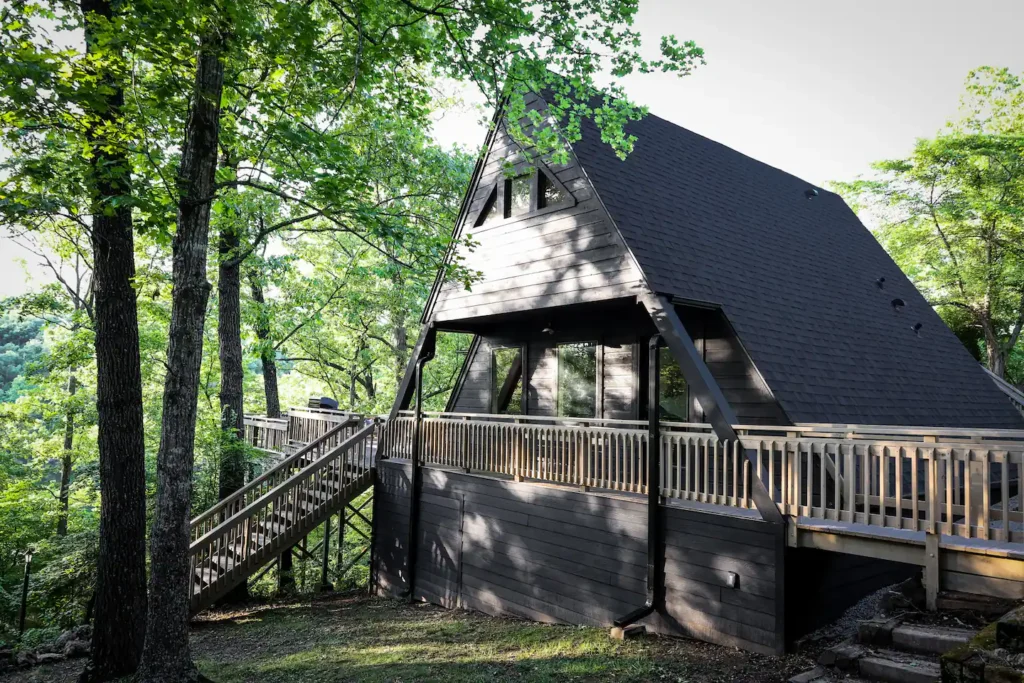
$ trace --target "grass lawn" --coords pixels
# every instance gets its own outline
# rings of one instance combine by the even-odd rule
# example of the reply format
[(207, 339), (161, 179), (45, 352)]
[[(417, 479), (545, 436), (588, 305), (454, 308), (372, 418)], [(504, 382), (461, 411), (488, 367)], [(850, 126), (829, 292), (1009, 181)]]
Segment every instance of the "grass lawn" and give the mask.
[[(626, 642), (612, 641), (604, 629), (548, 625), (381, 599), (339, 598), (289, 605), (207, 613), (195, 621), (192, 640), (193, 654), (202, 672), (216, 683), (259, 683), (361, 681), (373, 682), (448, 681), (663, 681), (780, 682), (810, 666), (810, 661), (795, 655), (778, 659), (686, 640), (650, 637)], [(28, 681), (73, 681), (76, 671), (67, 663), (47, 671), (42, 667), (16, 677), (0, 678), (5, 683)]]

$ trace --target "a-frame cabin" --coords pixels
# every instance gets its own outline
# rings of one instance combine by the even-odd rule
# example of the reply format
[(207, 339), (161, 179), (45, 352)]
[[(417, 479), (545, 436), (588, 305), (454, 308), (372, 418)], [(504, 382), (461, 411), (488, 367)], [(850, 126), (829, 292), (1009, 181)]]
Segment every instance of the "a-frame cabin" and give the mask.
[[(470, 289), (438, 279), (423, 316), (424, 326), (378, 452), (374, 572), (380, 588), (441, 603), (544, 620), (604, 625), (644, 619), (651, 628), (766, 652), (781, 652), (787, 643), (869, 591), (924, 568), (931, 601), (940, 589), (973, 590), (990, 578), (968, 561), (941, 567), (931, 544), (942, 544), (944, 557), (958, 557), (957, 536), (1019, 546), (1020, 534), (997, 522), (1021, 517), (1004, 502), (1016, 490), (1021, 448), (986, 450), (986, 439), (1023, 439), (1024, 420), (839, 196), (652, 115), (627, 127), (638, 138), (633, 152), (621, 162), (587, 121), (564, 166), (524, 152), (508, 135), (498, 112), (454, 232), (477, 245), (456, 255), (482, 276)], [(433, 354), (434, 336), (445, 329), (475, 336), (446, 413), (422, 415), (415, 400), (418, 373)], [(1024, 598), (1024, 583), (1006, 580), (999, 590)], [(891, 530), (911, 535), (895, 551)], [(545, 111), (543, 99), (533, 96), (526, 107)]]

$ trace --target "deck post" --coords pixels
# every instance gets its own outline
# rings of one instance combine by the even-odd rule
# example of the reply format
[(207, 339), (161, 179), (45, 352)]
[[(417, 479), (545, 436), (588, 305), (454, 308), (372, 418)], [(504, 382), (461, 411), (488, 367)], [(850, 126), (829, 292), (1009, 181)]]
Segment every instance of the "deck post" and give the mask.
[(659, 350), (662, 339), (659, 335), (654, 335), (649, 342), (649, 370), (647, 474), (647, 553), (646, 600), (643, 606), (613, 621), (614, 626), (620, 628), (630, 625), (656, 611), (662, 600), (661, 590), (658, 580), (659, 556), (663, 547), (660, 490), (661, 455), (660, 418), (660, 387)]
[(928, 531), (925, 536), (924, 582), (926, 594), (926, 607), (928, 611), (937, 611), (937, 601), (940, 585), (940, 533)]
[[(409, 508), (409, 524), (407, 543), (407, 596), (410, 601), (414, 601), (414, 591), (418, 534), (420, 471), (420, 465), (423, 443), (422, 416), (423, 390), (423, 368), (434, 356), (434, 334), (429, 334), (420, 348), (422, 354), (415, 362), (415, 399), (413, 437), (410, 457)], [(432, 325), (429, 330), (434, 331)]]
[(322, 546), (322, 556), (321, 577), (320, 590), (324, 592), (331, 591), (335, 588), (329, 581), (328, 573), (329, 569), (330, 544), (331, 528), (331, 515), (327, 515), (324, 524), (324, 534)]

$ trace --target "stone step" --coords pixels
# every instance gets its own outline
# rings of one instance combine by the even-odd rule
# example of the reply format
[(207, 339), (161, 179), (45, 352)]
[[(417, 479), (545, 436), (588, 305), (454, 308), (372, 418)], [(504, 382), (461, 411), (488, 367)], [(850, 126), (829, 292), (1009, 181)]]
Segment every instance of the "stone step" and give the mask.
[(900, 652), (889, 650), (875, 650), (858, 660), (858, 673), (862, 678), (883, 683), (936, 683), (940, 681), (941, 674), (939, 665), (936, 661)]
[(891, 644), (894, 649), (915, 653), (940, 655), (956, 647), (967, 643), (977, 633), (971, 630), (946, 627), (904, 624), (892, 629)]

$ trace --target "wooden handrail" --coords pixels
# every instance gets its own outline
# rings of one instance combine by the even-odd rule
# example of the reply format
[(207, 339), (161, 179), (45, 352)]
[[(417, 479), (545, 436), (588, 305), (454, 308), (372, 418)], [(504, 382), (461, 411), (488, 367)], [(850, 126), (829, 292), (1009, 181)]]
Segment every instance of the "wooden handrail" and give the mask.
[(190, 535), (203, 523), (222, 513), (227, 509), (235, 505), (248, 494), (257, 489), (280, 474), (293, 468), (296, 462), (317, 450), (353, 423), (359, 423), (359, 418), (350, 416), (346, 421), (335, 426), (317, 440), (305, 446), (273, 467), (254, 479), (237, 491), (191, 520), (190, 525)]
[(193, 553), (222, 535), (240, 520), (252, 516), (254, 512), (261, 509), (274, 500), (284, 498), (290, 489), (297, 483), (320, 471), (332, 463), (341, 455), (373, 433), (376, 425), (371, 424), (352, 436), (326, 455), (302, 469), (283, 482), (255, 500), (192, 543), (189, 552)]

